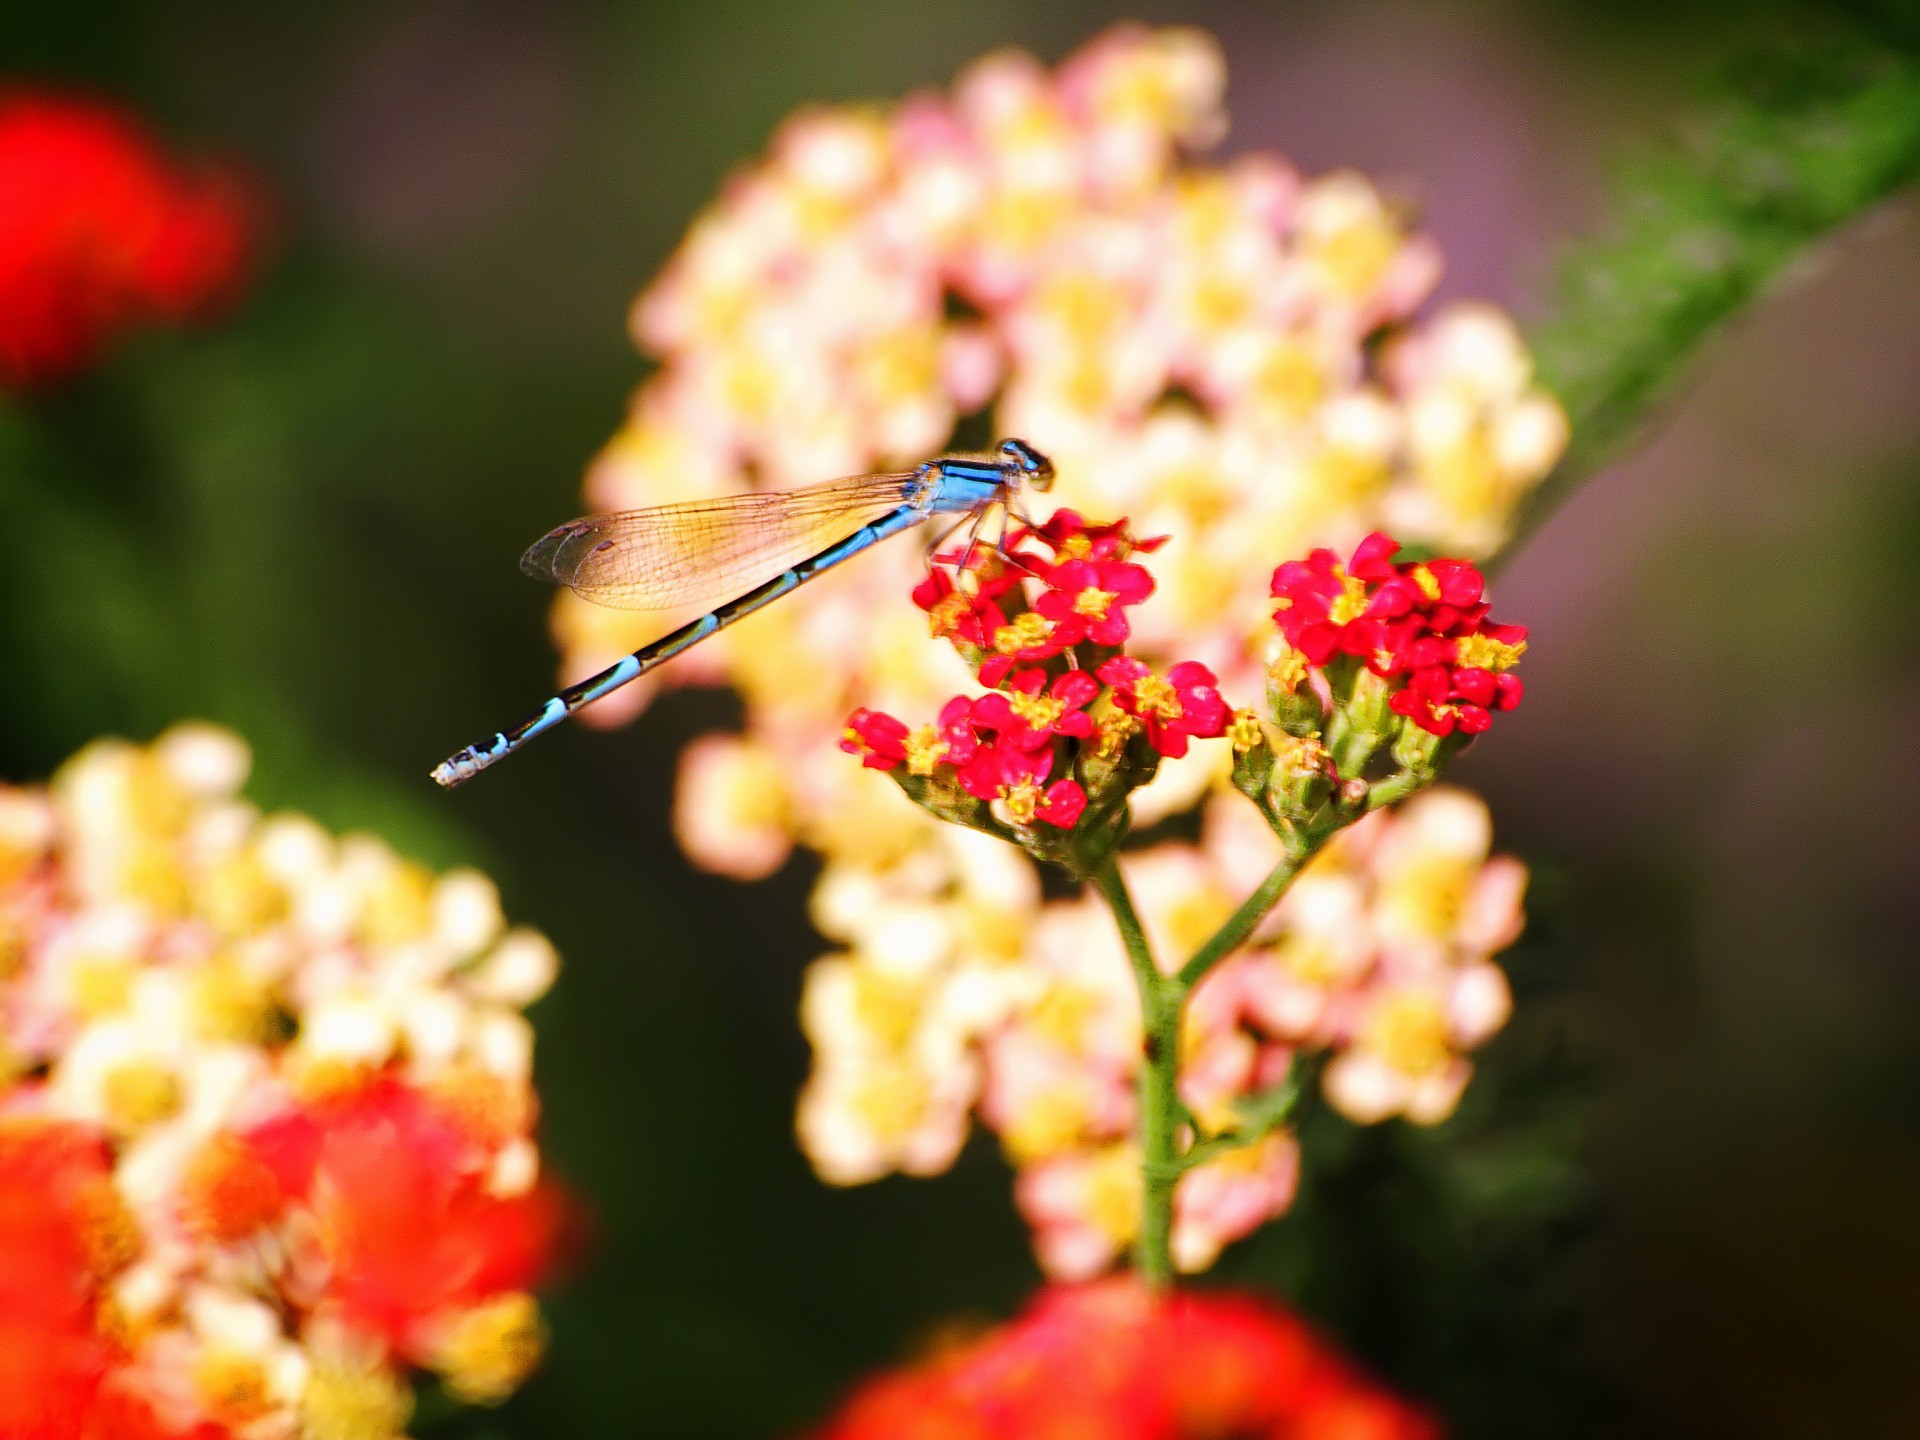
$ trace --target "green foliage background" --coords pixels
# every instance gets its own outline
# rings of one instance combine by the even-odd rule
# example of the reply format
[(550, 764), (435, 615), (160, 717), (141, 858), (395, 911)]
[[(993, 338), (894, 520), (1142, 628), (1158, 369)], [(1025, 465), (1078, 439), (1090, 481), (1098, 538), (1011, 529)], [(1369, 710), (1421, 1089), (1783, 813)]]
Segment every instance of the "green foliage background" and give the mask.
[[(1014, 40), (1053, 56), (1118, 15), (1104, 7), (813, 3), (311, 6), (119, 3), (10, 6), (0, 20), (5, 72), (82, 84), (128, 100), (185, 143), (248, 155), (281, 205), (276, 249), (247, 304), (211, 331), (141, 337), (82, 383), (0, 409), (0, 774), (36, 778), (97, 733), (148, 736), (183, 715), (231, 723), (256, 746), (255, 798), (379, 833), (429, 861), (476, 861), (501, 881), (510, 914), (552, 933), (568, 967), (537, 1015), (549, 1152), (599, 1213), (594, 1256), (555, 1304), (549, 1368), (500, 1412), (423, 1412), (420, 1434), (760, 1436), (792, 1431), (945, 1319), (1007, 1315), (1036, 1280), (998, 1156), (976, 1143), (951, 1176), (834, 1192), (815, 1183), (790, 1141), (790, 1104), (807, 1062), (792, 1011), (815, 942), (804, 926), (805, 864), (750, 890), (688, 870), (666, 828), (674, 754), (728, 711), (720, 696), (679, 695), (617, 734), (566, 733), (450, 799), (425, 783), (428, 764), (543, 694), (551, 669), (540, 597), (513, 573), (522, 542), (576, 509), (578, 469), (612, 430), (641, 368), (620, 332), (625, 306), (724, 173), (797, 104), (940, 84), (972, 54)], [(1572, 254), (1536, 329), (1544, 374), (1568, 400), (1579, 438), (1531, 519), (1549, 556), (1628, 553), (1637, 588), (1599, 638), (1576, 628), (1510, 750), (1483, 746), (1466, 767), (1537, 868), (1533, 931), (1507, 959), (1521, 1005), (1455, 1120), (1433, 1132), (1309, 1120), (1307, 1185), (1295, 1214), (1230, 1254), (1220, 1277), (1281, 1288), (1391, 1380), (1438, 1403), (1459, 1436), (1899, 1433), (1919, 1398), (1901, 1360), (1913, 1340), (1916, 1043), (1909, 848), (1920, 535), (1920, 423), (1881, 441), (1872, 465), (1792, 474), (1798, 501), (1769, 525), (1695, 511), (1641, 545), (1557, 502), (1628, 450), (1733, 319), (1826, 236), (1904, 185), (1920, 160), (1920, 70), (1901, 8), (1482, 6), (1446, 6), (1449, 21), (1521, 58), (1534, 86), (1607, 98), (1567, 112), (1568, 221), (1598, 237)], [(1613, 724), (1654, 728), (1665, 778), (1597, 836), (1579, 759)], [(496, 124), (448, 131), (435, 44), (472, 32), (507, 56)], [(410, 220), (405, 191), (492, 147), (511, 158), (532, 132), (531, 157), (461, 224)], [(1236, 98), (1261, 82), (1232, 37), (1328, 26), (1328, 7), (1149, 6), (1226, 32)], [(1419, 40), (1412, 7), (1368, 6), (1383, 64)], [(1710, 451), (1696, 469), (1715, 503), (1741, 504), (1739, 450)], [(1763, 789), (1762, 832), (1701, 821), (1747, 780)], [(420, 67), (417, 104), (350, 104), (398, 65)], [(355, 189), (359, 158), (414, 157), (371, 202)], [(1521, 594), (1554, 593), (1523, 551), (1508, 573)], [(1258, 136), (1323, 165), (1313, 134)]]

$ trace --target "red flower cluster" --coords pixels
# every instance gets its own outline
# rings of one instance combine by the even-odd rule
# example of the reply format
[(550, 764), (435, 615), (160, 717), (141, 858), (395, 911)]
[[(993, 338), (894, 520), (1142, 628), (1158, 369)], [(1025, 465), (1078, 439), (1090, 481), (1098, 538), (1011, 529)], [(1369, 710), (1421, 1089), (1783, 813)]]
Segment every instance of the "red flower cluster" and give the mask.
[[(914, 602), (929, 613), (933, 635), (984, 653), (977, 667), (982, 683), (996, 688), (1014, 667), (1051, 660), (1078, 645), (1116, 649), (1132, 636), (1127, 610), (1149, 598), (1155, 586), (1150, 573), (1127, 557), (1159, 548), (1167, 537), (1133, 539), (1123, 521), (1091, 526), (1077, 512), (1062, 509), (1042, 525), (1021, 531), (1008, 552), (976, 549), (938, 557), (927, 580), (913, 591)], [(1031, 579), (1044, 587), (1028, 609), (1024, 582)], [(1052, 553), (1042, 555), (1025, 547), (1036, 539)]]
[(428, 1096), (389, 1077), (282, 1114), (237, 1137), (227, 1137), (202, 1156), (188, 1185), (191, 1221), (213, 1238), (236, 1241), (281, 1223), (295, 1207), (312, 1213), (323, 1241), (321, 1264), (326, 1292), (349, 1324), (418, 1363), (429, 1362), (434, 1323), (501, 1293), (535, 1287), (553, 1268), (566, 1216), (558, 1190), (545, 1184), (510, 1199), (488, 1194), (477, 1166), (484, 1152), (473, 1126), (487, 1096)]
[(1323, 667), (1338, 655), (1352, 656), (1381, 678), (1403, 682), (1390, 701), (1394, 711), (1435, 735), (1478, 734), (1490, 726), (1492, 711), (1515, 709), (1524, 693), (1518, 676), (1507, 673), (1526, 650), (1526, 628), (1490, 622), (1483, 575), (1471, 562), (1454, 558), (1394, 564), (1400, 545), (1377, 531), (1362, 540), (1344, 566), (1330, 549), (1315, 549), (1306, 560), (1283, 563), (1273, 574), (1271, 592), (1276, 601), (1275, 621), (1289, 644), (1309, 666)]
[[(1116, 651), (1132, 635), (1127, 611), (1153, 593), (1151, 574), (1126, 557), (1156, 548), (1164, 539), (1135, 541), (1121, 522), (1093, 527), (1073, 511), (1060, 511), (1043, 525), (1021, 532), (1009, 552), (974, 550), (940, 557), (913, 597), (929, 614), (933, 633), (959, 645), (992, 693), (949, 700), (934, 724), (912, 729), (892, 715), (861, 708), (848, 718), (841, 745), (870, 768), (892, 770), (904, 764), (915, 777), (946, 776), (975, 799), (1004, 803), (1016, 824), (1044, 823), (1070, 830), (1087, 807), (1087, 793), (1075, 773), (1078, 757), (1089, 748), (1108, 758), (1138, 728), (1161, 756), (1182, 756), (1191, 738), (1223, 735), (1230, 714), (1211, 671), (1196, 662), (1177, 664), (1163, 677)], [(1047, 547), (1048, 555), (1026, 548), (1030, 540)], [(1029, 581), (1039, 588), (1029, 608)]]
[(134, 119), (104, 106), (27, 91), (0, 93), (0, 383), (18, 386), (57, 379), (83, 368), (112, 335), (137, 322), (194, 318), (235, 291), (255, 228), (255, 206), (240, 184), (220, 173), (184, 173), (173, 168)]
[(1104, 1440), (1184, 1440), (1227, 1436), (1279, 1440), (1433, 1440), (1440, 1432), (1430, 1419), (1366, 1381), (1298, 1320), (1255, 1296), (1186, 1290), (1157, 1301), (1123, 1278), (1097, 1285), (1046, 1290), (1013, 1323), (913, 1367), (866, 1382), (812, 1440), (1018, 1440), (1047, 1436), (1097, 1436)]
[(147, 1405), (114, 1383), (114, 1371), (126, 1358), (100, 1321), (101, 1286), (129, 1262), (138, 1245), (134, 1222), (115, 1195), (106, 1143), (80, 1126), (58, 1122), (16, 1119), (0, 1122), (0, 1436), (10, 1440), (49, 1440), (66, 1435), (95, 1440), (156, 1440), (164, 1433)]
[(1084, 671), (1068, 670), (1047, 687), (1045, 671), (1032, 669), (1013, 673), (1006, 693), (997, 692), (975, 699), (956, 697), (944, 706), (937, 723), (911, 730), (896, 717), (862, 707), (849, 717), (840, 748), (862, 757), (865, 767), (890, 770), (904, 763), (914, 776), (950, 775), (966, 793), (986, 802), (1003, 801), (1016, 824), (1040, 822), (1070, 830), (1085, 810), (1087, 798), (1081, 783), (1067, 775), (1048, 782), (1062, 756), (1056, 753), (1054, 738), (1090, 735), (1094, 724), (1083, 708), (1101, 689)]

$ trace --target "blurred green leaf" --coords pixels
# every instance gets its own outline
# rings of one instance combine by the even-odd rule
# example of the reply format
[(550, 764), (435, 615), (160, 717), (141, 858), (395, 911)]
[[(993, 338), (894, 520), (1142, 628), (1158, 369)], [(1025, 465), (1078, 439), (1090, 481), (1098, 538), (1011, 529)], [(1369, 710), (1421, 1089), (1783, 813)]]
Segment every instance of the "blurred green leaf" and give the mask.
[(1624, 168), (1609, 208), (1614, 219), (1604, 235), (1573, 250), (1562, 264), (1553, 310), (1531, 333), (1542, 380), (1563, 400), (1572, 424), (1572, 443), (1560, 465), (1530, 499), (1510, 550), (1520, 544), (1573, 489), (1640, 436), (1654, 410), (1684, 381), (1706, 345), (1766, 287), (1786, 275), (1813, 245), (1920, 175), (1920, 56), (1896, 41), (1894, 28), (1885, 24), (1827, 38), (1817, 46), (1746, 62), (1729, 72), (1721, 97), (1666, 149)]

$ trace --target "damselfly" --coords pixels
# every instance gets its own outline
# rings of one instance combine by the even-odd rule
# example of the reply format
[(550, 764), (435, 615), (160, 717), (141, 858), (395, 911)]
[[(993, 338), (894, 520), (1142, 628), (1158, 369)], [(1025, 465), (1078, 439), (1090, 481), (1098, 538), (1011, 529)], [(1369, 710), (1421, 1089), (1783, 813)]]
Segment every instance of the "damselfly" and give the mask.
[(1012, 508), (1022, 487), (1045, 491), (1053, 480), (1052, 462), (1021, 440), (1007, 439), (988, 455), (953, 454), (925, 462), (911, 471), (853, 477), (795, 491), (758, 493), (586, 517), (560, 526), (534, 544), (521, 559), (523, 572), (567, 586), (589, 601), (626, 610), (670, 610), (714, 602), (759, 575), (768, 578), (603, 671), (563, 691), (522, 722), (448, 758), (432, 771), (432, 779), (447, 789), (464, 782), (577, 711), (879, 542), (941, 514), (978, 517), (997, 505)]

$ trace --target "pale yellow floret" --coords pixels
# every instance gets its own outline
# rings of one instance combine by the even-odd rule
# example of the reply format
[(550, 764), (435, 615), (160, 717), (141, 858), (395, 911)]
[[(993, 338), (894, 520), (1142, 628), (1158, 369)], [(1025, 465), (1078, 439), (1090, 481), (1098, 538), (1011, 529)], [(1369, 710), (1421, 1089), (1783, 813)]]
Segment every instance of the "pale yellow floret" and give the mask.
[(301, 1403), (301, 1440), (397, 1440), (413, 1410), (413, 1397), (405, 1385), (382, 1365), (349, 1361), (328, 1361), (316, 1364), (303, 1393)]
[(267, 1366), (255, 1355), (221, 1347), (208, 1347), (194, 1361), (190, 1377), (196, 1399), (214, 1424), (237, 1430), (268, 1414), (274, 1406)]
[(1365, 1023), (1360, 1039), (1361, 1047), (1379, 1056), (1394, 1069), (1410, 1076), (1423, 1076), (1439, 1070), (1452, 1059), (1445, 1013), (1439, 998), (1425, 990), (1406, 989), (1389, 994), (1377, 1003)]
[(1091, 1224), (1117, 1246), (1130, 1245), (1138, 1234), (1142, 1210), (1142, 1199), (1138, 1156), (1130, 1145), (1108, 1147), (1094, 1157), (1084, 1178), (1086, 1214)]
[(491, 1299), (459, 1316), (439, 1339), (432, 1356), (433, 1367), (443, 1375), (449, 1392), (463, 1402), (485, 1405), (499, 1404), (515, 1391), (543, 1358), (546, 1337), (537, 1304), (531, 1295), (514, 1291)]
[(1468, 635), (1460, 638), (1456, 643), (1456, 661), (1459, 665), (1480, 668), (1495, 672), (1505, 671), (1518, 662), (1528, 648), (1526, 642), (1508, 644), (1485, 635)]

